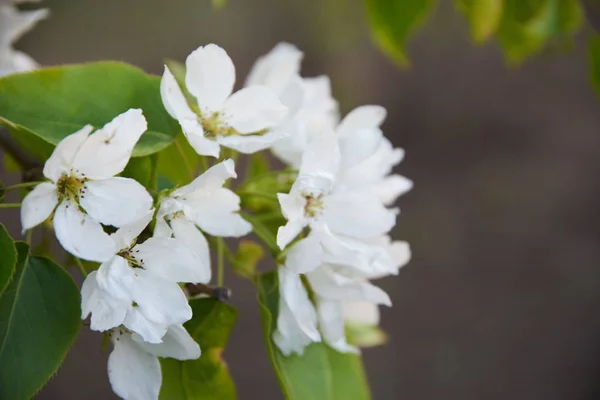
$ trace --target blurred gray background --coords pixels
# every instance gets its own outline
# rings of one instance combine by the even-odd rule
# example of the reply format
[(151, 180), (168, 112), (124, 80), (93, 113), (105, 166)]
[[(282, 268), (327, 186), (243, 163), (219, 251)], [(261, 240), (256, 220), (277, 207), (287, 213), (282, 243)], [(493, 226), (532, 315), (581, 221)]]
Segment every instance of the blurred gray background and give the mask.
[[(214, 10), (208, 0), (44, 0), (53, 14), (18, 44), (44, 65), (111, 59), (122, 60), (160, 74), (164, 57), (181, 60), (199, 45), (214, 42), (227, 49), (236, 64), (240, 83), (255, 59), (281, 40), (293, 42), (305, 51), (304, 76), (327, 73), (333, 80), (334, 92), (344, 112), (362, 104), (382, 104), (390, 112), (383, 129), (395, 144), (406, 149), (407, 157), (397, 170), (415, 181), (415, 190), (400, 199), (402, 213), (393, 237), (410, 241), (414, 260), (398, 276), (379, 281), (392, 297), (394, 308), (382, 310), (382, 327), (390, 333), (389, 345), (363, 351), (374, 399), (526, 400), (600, 399), (600, 215), (597, 211), (600, 195), (600, 106), (588, 82), (583, 32), (572, 50), (542, 54), (516, 70), (506, 68), (495, 44), (475, 48), (468, 42), (466, 21), (452, 10), (451, 0), (444, 0), (409, 47), (412, 69), (400, 71), (374, 48), (369, 37), (361, 0), (282, 1), (270, 0), (230, 0), (224, 9)], [(254, 291), (249, 283), (229, 274), (225, 282), (235, 290), (232, 302), (241, 314), (225, 353), (241, 399), (282, 399), (264, 349)], [(36, 397), (41, 400), (112, 399), (106, 371), (106, 353), (100, 353), (101, 335), (84, 328), (57, 375)], [(18, 217), (15, 211), (0, 210), (0, 216), (18, 236)]]

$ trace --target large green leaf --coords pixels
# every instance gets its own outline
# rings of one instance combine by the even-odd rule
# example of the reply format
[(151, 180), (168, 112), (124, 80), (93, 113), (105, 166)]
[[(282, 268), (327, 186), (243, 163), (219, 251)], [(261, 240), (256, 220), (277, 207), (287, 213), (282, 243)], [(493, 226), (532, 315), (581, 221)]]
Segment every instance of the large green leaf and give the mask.
[(26, 243), (17, 243), (18, 261), (13, 279), (0, 298), (0, 398), (14, 400), (28, 399), (34, 395), (57, 370), (77, 335), (80, 325), (80, 300), (79, 291), (72, 279), (62, 268), (48, 259), (29, 256)]
[(384, 53), (397, 63), (404, 66), (408, 64), (408, 59), (404, 49), (406, 40), (412, 32), (426, 17), (435, 2), (434, 0), (366, 0), (366, 6), (372, 34), (376, 42)]
[(8, 233), (4, 225), (0, 223), (0, 296), (3, 292), (13, 277), (17, 260), (17, 252), (12, 238)]
[(132, 153), (134, 157), (152, 154), (168, 146), (180, 130), (176, 121), (171, 118), (163, 107), (159, 88), (161, 78), (149, 75), (137, 68), (123, 63), (113, 62), (100, 62), (95, 63), (47, 68), (27, 73), (10, 75), (0, 79), (0, 125), (6, 126), (17, 141), (41, 161), (47, 158), (53, 148), (61, 139), (88, 124), (100, 128), (115, 117), (131, 108), (141, 108), (148, 122), (148, 130), (142, 137)]
[(193, 318), (185, 324), (187, 330), (200, 346), (202, 354), (198, 360), (181, 361), (170, 359), (161, 359), (161, 366), (163, 377), (163, 381), (159, 398), (163, 400), (232, 400), (236, 398), (236, 390), (226, 364), (221, 356), (238, 313), (230, 306), (211, 298), (202, 298), (189, 301), (193, 311)]
[(370, 399), (370, 394), (361, 359), (358, 355), (339, 353), (322, 343), (314, 343), (307, 347), (302, 356), (294, 355), (286, 357), (278, 350), (271, 339), (278, 313), (278, 297), (277, 276), (275, 272), (268, 272), (260, 275), (257, 282), (258, 288), (258, 296), (261, 308), (261, 321), (267, 349), (273, 367), (285, 397), (288, 400), (361, 400)]
[(189, 144), (184, 135), (180, 133), (172, 144), (163, 150), (158, 155), (158, 162), (157, 171), (158, 175), (167, 178), (172, 184), (179, 185), (184, 185), (190, 183), (196, 176), (196, 172), (198, 168), (200, 157)]

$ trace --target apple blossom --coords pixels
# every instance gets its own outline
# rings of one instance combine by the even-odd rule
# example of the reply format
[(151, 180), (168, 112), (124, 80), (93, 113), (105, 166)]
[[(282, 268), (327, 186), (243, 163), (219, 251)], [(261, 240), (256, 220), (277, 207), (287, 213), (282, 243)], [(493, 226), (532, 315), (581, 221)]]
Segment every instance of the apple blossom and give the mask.
[(283, 137), (283, 133), (271, 131), (287, 114), (287, 109), (270, 89), (260, 85), (254, 85), (240, 90), (232, 94), (235, 81), (235, 68), (231, 59), (222, 48), (214, 44), (198, 47), (187, 57), (185, 83), (187, 89), (196, 100), (197, 104), (190, 106), (185, 96), (168, 67), (166, 67), (161, 81), (161, 94), (164, 105), (169, 114), (178, 121), (189, 143), (198, 154), (218, 157), (221, 146), (229, 147), (243, 153), (252, 153), (269, 147), (275, 142)]

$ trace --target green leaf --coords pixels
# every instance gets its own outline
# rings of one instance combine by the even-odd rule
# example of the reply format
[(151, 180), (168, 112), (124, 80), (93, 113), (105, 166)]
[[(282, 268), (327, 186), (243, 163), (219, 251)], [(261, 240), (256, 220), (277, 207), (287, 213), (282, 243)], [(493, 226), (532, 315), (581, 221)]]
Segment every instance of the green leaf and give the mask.
[(190, 183), (195, 176), (195, 172), (198, 165), (199, 156), (188, 143), (184, 135), (181, 133), (176, 136), (174, 143), (167, 147), (158, 154), (158, 174), (168, 179), (172, 184), (183, 185)]
[(121, 174), (121, 176), (131, 178), (137, 181), (145, 187), (148, 188), (150, 187), (152, 175), (152, 157), (148, 156), (145, 157), (131, 158), (124, 170)]
[(243, 214), (243, 216), (253, 227), (253, 232), (267, 247), (275, 257), (279, 252), (279, 248), (277, 244), (275, 231), (271, 229), (261, 220), (259, 216), (252, 215), (247, 214)]
[(284, 395), (287, 400), (365, 400), (371, 398), (361, 359), (358, 355), (339, 353), (322, 343), (314, 343), (307, 347), (302, 356), (294, 355), (286, 357), (278, 350), (271, 339), (278, 313), (278, 292), (276, 271), (260, 274), (257, 282), (263, 332), (269, 356)]
[(260, 153), (256, 153), (251, 155), (249, 159), (247, 172), (246, 175), (246, 179), (251, 179), (265, 174), (270, 171), (268, 159), (264, 154)]
[(80, 300), (79, 291), (72, 279), (63, 269), (48, 259), (29, 256), (26, 243), (17, 243), (18, 261), (14, 278), (0, 298), (0, 372), (0, 398), (14, 400), (29, 399), (38, 391), (57, 370), (77, 335), (80, 325)]
[(168, 146), (180, 130), (178, 123), (169, 116), (162, 104), (159, 87), (160, 77), (149, 75), (135, 67), (120, 62), (99, 62), (87, 64), (46, 68), (27, 73), (10, 75), (0, 79), (0, 125), (6, 126), (16, 140), (38, 159), (44, 161), (50, 154), (53, 147), (62, 139), (87, 124), (100, 128), (115, 117), (131, 108), (141, 108), (148, 122), (148, 128), (134, 149), (133, 156), (138, 157), (154, 153)]
[(456, 6), (467, 18), (470, 24), (470, 33), (474, 42), (478, 43), (482, 43), (489, 39), (494, 34), (498, 28), (501, 20), (503, 7), (503, 0), (457, 0)]
[(231, 306), (210, 298), (200, 298), (189, 301), (193, 311), (193, 318), (185, 324), (187, 330), (200, 346), (202, 354), (198, 360), (181, 361), (170, 359), (160, 359), (163, 379), (159, 400), (232, 400), (236, 398), (236, 390), (226, 364), (222, 358), (222, 353), (238, 314)]
[(405, 43), (409, 36), (427, 16), (435, 2), (434, 0), (366, 0), (366, 7), (373, 38), (384, 53), (394, 61), (401, 66), (407, 66), (409, 62), (405, 52)]
[(2, 223), (0, 223), (0, 295), (2, 294), (8, 285), (12, 278), (14, 273), (17, 260), (17, 252), (13, 240)]
[(565, 39), (575, 33), (581, 24), (582, 18), (582, 12), (578, 3), (574, 0), (532, 0), (528, 1), (516, 0), (505, 0), (503, 16), (498, 31), (498, 38), (506, 59), (511, 64), (518, 64), (522, 62), (528, 57), (540, 52), (547, 44), (551, 40)]
[(259, 244), (250, 240), (242, 239), (239, 243), (238, 248), (234, 256), (230, 260), (233, 272), (245, 278), (254, 279), (258, 262), (264, 257), (264, 252), (263, 247)]
[(219, 9), (224, 7), (226, 5), (226, 1), (228, 0), (211, 0), (212, 4), (215, 9)]

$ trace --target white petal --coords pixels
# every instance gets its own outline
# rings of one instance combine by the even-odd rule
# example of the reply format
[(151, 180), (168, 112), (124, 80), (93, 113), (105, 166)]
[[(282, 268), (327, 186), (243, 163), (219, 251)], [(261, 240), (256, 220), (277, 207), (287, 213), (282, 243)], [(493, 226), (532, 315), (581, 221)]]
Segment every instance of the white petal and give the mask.
[(35, 187), (32, 191), (27, 194), (23, 200), (20, 211), (22, 230), (23, 232), (33, 227), (38, 225), (47, 219), (58, 203), (56, 188), (54, 184), (46, 182), (43, 182)]
[(288, 244), (294, 240), (307, 224), (307, 220), (290, 220), (283, 226), (279, 227), (276, 240), (279, 248), (283, 250)]
[(287, 137), (288, 133), (278, 130), (276, 131), (270, 131), (261, 135), (235, 135), (223, 137), (217, 137), (217, 142), (221, 145), (235, 150), (244, 154), (251, 154), (271, 147), (275, 143)]
[(323, 250), (319, 240), (315, 235), (311, 235), (295, 243), (286, 253), (285, 265), (288, 270), (300, 274), (310, 272), (319, 266), (322, 261), (323, 255)]
[(134, 271), (129, 265), (128, 261), (119, 256), (114, 256), (108, 261), (101, 264), (97, 272), (96, 279), (99, 287), (111, 296), (131, 305), (133, 300), (132, 291), (135, 284), (135, 275)]
[(226, 180), (237, 177), (235, 170), (234, 160), (228, 159), (211, 167), (191, 182), (191, 183), (176, 190), (172, 194), (173, 197), (179, 197), (187, 195), (196, 191), (213, 189), (222, 187)]
[(344, 169), (355, 166), (372, 156), (378, 149), (382, 140), (383, 134), (380, 129), (374, 128), (376, 129), (360, 129), (352, 131), (339, 139), (339, 143), (341, 155), (341, 168)]
[(284, 106), (273, 92), (265, 87), (256, 85), (242, 89), (229, 97), (225, 103), (223, 111), (226, 119), (226, 123), (240, 133), (245, 134), (255, 132), (274, 127), (278, 123), (283, 120), (287, 113), (287, 107)]
[(133, 179), (121, 177), (114, 177), (107, 179), (94, 181), (94, 180), (87, 181), (84, 185), (84, 194), (80, 198), (80, 204), (85, 210), (90, 217), (103, 224), (119, 227), (134, 223), (147, 215), (152, 206), (153, 200), (151, 196), (143, 186)]
[(47, 17), (49, 13), (48, 9), (41, 9), (29, 11), (22, 11), (14, 7), (6, 6), (8, 7), (0, 7), (0, 20), (2, 23), (0, 34), (1, 34), (0, 38), (2, 45), (7, 47), (18, 40), (21, 36), (33, 28), (34, 25), (39, 21)]
[(201, 112), (212, 111), (220, 111), (225, 101), (232, 92), (235, 81), (235, 68), (233, 62), (224, 49), (214, 44), (210, 44), (198, 48), (189, 55), (186, 60), (186, 75), (185, 80), (187, 88), (191, 94), (195, 96), (198, 102)]
[(197, 120), (191, 120), (187, 119), (179, 121), (185, 136), (192, 148), (200, 155), (217, 157), (219, 156), (220, 146), (215, 140), (205, 138), (203, 129)]
[(199, 282), (206, 283), (210, 282), (211, 277), (210, 254), (208, 243), (206, 239), (199, 229), (191, 222), (184, 217), (175, 217), (170, 222), (174, 237), (180, 241), (193, 251), (197, 255), (198, 259), (196, 262), (195, 268), (200, 271), (200, 277)]
[(280, 42), (267, 54), (258, 58), (251, 70), (246, 81), (246, 86), (257, 85), (263, 85), (268, 87), (276, 93), (281, 94), (291, 79), (298, 75), (303, 54), (297, 47), (288, 43)]
[(287, 356), (293, 353), (302, 354), (306, 346), (313, 342), (320, 342), (320, 335), (317, 329), (317, 317), (316, 312), (301, 281), (300, 276), (288, 270), (284, 267), (278, 268), (279, 290), (280, 295), (279, 304), (279, 309), (277, 321), (277, 329), (273, 334), (273, 340), (283, 354)]
[(126, 316), (127, 310), (131, 304), (120, 301), (102, 290), (97, 283), (96, 271), (92, 271), (86, 278), (81, 289), (81, 299), (82, 319), (85, 319), (91, 313), (91, 321), (90, 326), (92, 330), (99, 331), (105, 331), (118, 326), (122, 324)]
[(352, 300), (367, 301), (388, 306), (391, 306), (391, 301), (388, 295), (381, 289), (369, 283), (368, 281), (354, 278), (349, 278), (335, 271), (330, 267), (322, 267), (310, 272), (306, 275), (313, 291), (323, 299), (332, 300)]
[(58, 181), (59, 177), (63, 174), (68, 174), (71, 169), (73, 160), (79, 149), (93, 129), (92, 125), (87, 125), (78, 131), (66, 137), (59, 142), (46, 162), (43, 171), (43, 175), (54, 182)]
[(164, 107), (173, 118), (179, 121), (187, 119), (192, 120), (197, 120), (198, 116), (192, 111), (181, 89), (168, 67), (165, 65), (164, 73), (161, 80), (160, 91)]
[(159, 324), (151, 321), (147, 319), (137, 306), (129, 308), (127, 315), (123, 323), (124, 326), (130, 330), (136, 333), (145, 341), (149, 343), (160, 343), (165, 335), (168, 329), (167, 325)]
[(91, 179), (107, 179), (123, 171), (129, 160), (134, 147), (140, 137), (147, 130), (147, 123), (141, 109), (131, 109), (116, 117), (101, 129), (90, 135), (80, 147), (78, 152), (73, 160), (73, 168), (76, 173)]
[(283, 216), (288, 220), (287, 224), (278, 229), (277, 238), (277, 244), (282, 250), (286, 246), (301, 232), (304, 227), (308, 225), (308, 222), (304, 216), (304, 208), (306, 204), (306, 200), (298, 193), (293, 188), (290, 194), (277, 193), (277, 194)]
[[(148, 225), (152, 219), (154, 214), (154, 209), (149, 209), (146, 214), (130, 224), (123, 226), (111, 235), (111, 237), (115, 244), (117, 250), (129, 249), (137, 238), (144, 230)], [(157, 218), (157, 225), (159, 224), (159, 220)]]
[(378, 306), (373, 303), (365, 301), (346, 301), (342, 303), (342, 313), (345, 321), (351, 322), (363, 325), (374, 326), (378, 325), (380, 320), (380, 315)]
[(340, 152), (336, 135), (331, 131), (325, 131), (315, 137), (309, 142), (306, 150), (303, 155), (299, 173), (301, 175), (313, 176), (329, 180), (334, 182), (340, 163)]
[(239, 196), (230, 190), (225, 188), (217, 188), (212, 190), (203, 192), (196, 192), (187, 197), (184, 202), (193, 212), (189, 217), (204, 231), (214, 236), (229, 237), (239, 237), (248, 234), (252, 229), (251, 224), (246, 221), (237, 213), (240, 209), (240, 201)]
[(372, 239), (367, 241), (370, 244), (381, 247), (382, 249), (386, 251), (390, 258), (392, 269), (385, 272), (379, 271), (373, 271), (373, 273), (367, 274), (366, 277), (370, 279), (380, 278), (392, 274), (397, 274), (401, 268), (409, 262), (411, 257), (411, 250), (408, 242), (402, 241), (392, 241), (389, 236), (383, 236), (381, 237)]
[(101, 225), (97, 222), (79, 210), (76, 205), (67, 201), (63, 201), (56, 209), (53, 220), (55, 232), (58, 240), (65, 250), (77, 257), (86, 260), (101, 262), (108, 260), (114, 255), (116, 250), (115, 245), (109, 235), (105, 233)]
[(207, 283), (210, 276), (207, 272), (210, 266), (201, 264), (203, 260), (194, 250), (190, 248), (181, 240), (173, 238), (165, 238), (153, 237), (146, 240), (144, 243), (136, 245), (131, 252), (134, 257), (142, 263), (145, 270), (157, 277), (174, 282)]
[(344, 192), (324, 198), (324, 212), (322, 216), (323, 220), (334, 233), (359, 238), (370, 238), (380, 236), (389, 232), (396, 223), (397, 210), (390, 210), (385, 208), (378, 199), (371, 196), (348, 192)]
[(159, 362), (157, 358), (141, 349), (131, 338), (129, 334), (121, 334), (113, 333), (113, 340), (114, 348), (108, 359), (108, 372), (109, 378), (113, 391), (122, 398), (128, 400), (157, 400), (162, 382), (162, 376)]
[(340, 301), (332, 301), (320, 299), (317, 299), (317, 310), (319, 322), (319, 327), (323, 335), (324, 341), (330, 346), (336, 350), (343, 353), (357, 353), (359, 352), (357, 348), (349, 345), (346, 341), (344, 329), (344, 323)]
[(181, 324), (177, 325), (171, 325), (163, 339), (162, 343), (153, 344), (145, 342), (135, 335), (133, 335), (133, 340), (137, 342), (139, 346), (152, 355), (165, 358), (174, 358), (180, 360), (190, 360), (199, 358), (201, 353), (198, 345), (183, 326)]
[(140, 311), (150, 320), (157, 323), (166, 325), (179, 324), (191, 319), (192, 315), (192, 311), (188, 303), (185, 295), (177, 283), (157, 277), (144, 270), (138, 270), (137, 277), (133, 290), (133, 299), (138, 305)]
[(392, 175), (385, 178), (377, 184), (375, 185), (374, 190), (375, 193), (384, 205), (391, 205), (396, 201), (398, 197), (406, 193), (412, 189), (413, 185), (412, 181), (400, 175)]
[(353, 131), (359, 129), (367, 129), (378, 128), (382, 123), (386, 117), (387, 112), (383, 107), (376, 105), (364, 105), (356, 108), (349, 113), (341, 122), (336, 130), (338, 134), (342, 136), (352, 132)]

